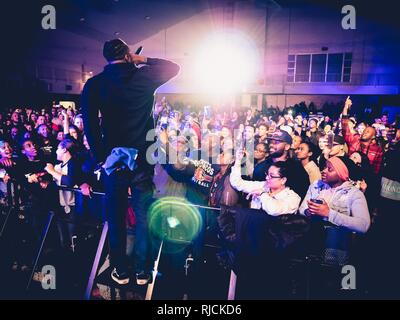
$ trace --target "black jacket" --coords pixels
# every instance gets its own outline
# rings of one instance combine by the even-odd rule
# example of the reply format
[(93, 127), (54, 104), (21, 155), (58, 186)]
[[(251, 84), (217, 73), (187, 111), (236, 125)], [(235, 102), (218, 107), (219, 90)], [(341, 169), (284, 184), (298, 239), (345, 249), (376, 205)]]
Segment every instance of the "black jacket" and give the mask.
[(250, 180), (257, 181), (265, 181), (267, 172), (269, 168), (271, 163), (267, 159), (257, 164), (255, 164), (253, 174), (253, 178)]
[(208, 205), (210, 189), (213, 183), (213, 179), (220, 170), (220, 166), (216, 164), (213, 164), (212, 158), (201, 158), (201, 150), (194, 150), (190, 157), (191, 161), (182, 170), (176, 169), (174, 165), (169, 160), (165, 154), (166, 163), (162, 165), (171, 178), (177, 182), (186, 183), (187, 189), (186, 198), (192, 203), (202, 205)]
[[(145, 162), (145, 151), (152, 141), (146, 142), (146, 135), (154, 126), (152, 115), (154, 93), (157, 88), (178, 74), (179, 66), (172, 62), (161, 59), (148, 58), (145, 66), (138, 68), (133, 64), (127, 63), (110, 64), (105, 67), (103, 72), (88, 80), (84, 87), (81, 98), (82, 112), (86, 136), (92, 151), (98, 161), (104, 161), (114, 147), (131, 147), (139, 150), (138, 162)], [(101, 114), (101, 127), (98, 118), (99, 110)]]
[(63, 186), (69, 187), (73, 187), (76, 185), (80, 186), (81, 184), (85, 182), (89, 182), (89, 177), (83, 172), (82, 167), (82, 161), (74, 158), (72, 158), (65, 164), (60, 166), (62, 167), (66, 165), (67, 167), (67, 171), (66, 175), (63, 174), (61, 178), (61, 183), (59, 183)]

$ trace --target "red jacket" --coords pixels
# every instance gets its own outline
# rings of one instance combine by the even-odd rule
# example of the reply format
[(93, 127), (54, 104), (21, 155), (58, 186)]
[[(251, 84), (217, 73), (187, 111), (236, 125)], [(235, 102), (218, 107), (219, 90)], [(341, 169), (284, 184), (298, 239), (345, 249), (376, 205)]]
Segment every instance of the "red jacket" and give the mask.
[(355, 134), (351, 133), (348, 124), (349, 119), (342, 119), (342, 133), (345, 140), (348, 146), (349, 150), (349, 155), (355, 152), (361, 152), (367, 155), (367, 156), (370, 161), (370, 163), (374, 168), (375, 173), (379, 173), (383, 157), (383, 150), (378, 146), (374, 140), (367, 145), (361, 143), (359, 134)]

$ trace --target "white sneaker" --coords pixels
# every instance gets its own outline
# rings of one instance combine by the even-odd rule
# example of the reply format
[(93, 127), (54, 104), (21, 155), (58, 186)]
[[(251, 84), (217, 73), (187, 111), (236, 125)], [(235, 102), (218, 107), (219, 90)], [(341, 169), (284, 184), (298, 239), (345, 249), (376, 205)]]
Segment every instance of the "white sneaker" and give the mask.
[(121, 285), (125, 285), (129, 283), (129, 277), (127, 273), (125, 272), (124, 272), (120, 274), (117, 272), (116, 268), (114, 268), (111, 273), (111, 278), (116, 282)]

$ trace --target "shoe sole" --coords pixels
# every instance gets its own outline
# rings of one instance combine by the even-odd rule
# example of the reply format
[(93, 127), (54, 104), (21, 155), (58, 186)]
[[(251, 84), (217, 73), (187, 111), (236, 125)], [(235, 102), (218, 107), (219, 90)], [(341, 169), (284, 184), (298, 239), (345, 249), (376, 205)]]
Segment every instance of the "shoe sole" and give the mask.
[(121, 285), (125, 285), (129, 283), (129, 278), (125, 279), (121, 279), (123, 280), (117, 278), (111, 274), (111, 278), (116, 282)]
[(137, 285), (146, 285), (151, 281), (148, 280), (136, 280)]

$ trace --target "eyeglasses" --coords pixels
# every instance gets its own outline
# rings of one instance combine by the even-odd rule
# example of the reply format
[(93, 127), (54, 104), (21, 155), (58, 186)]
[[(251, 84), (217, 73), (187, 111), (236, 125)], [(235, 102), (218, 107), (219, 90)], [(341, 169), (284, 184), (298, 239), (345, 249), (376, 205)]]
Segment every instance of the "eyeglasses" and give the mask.
[(266, 179), (278, 179), (283, 177), (280, 176), (273, 176), (268, 173), (266, 176)]

